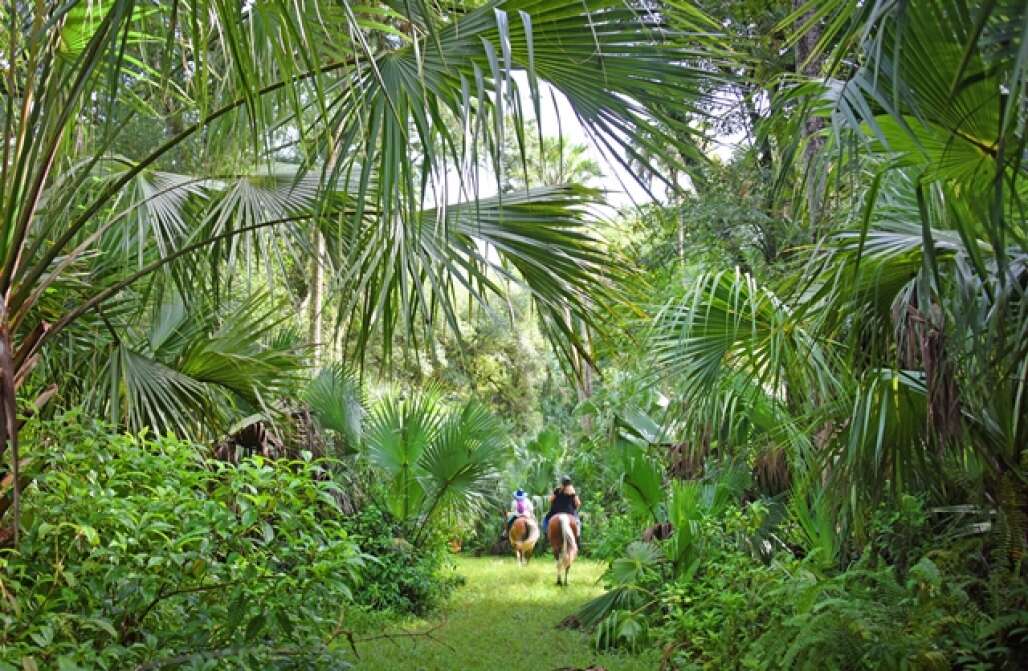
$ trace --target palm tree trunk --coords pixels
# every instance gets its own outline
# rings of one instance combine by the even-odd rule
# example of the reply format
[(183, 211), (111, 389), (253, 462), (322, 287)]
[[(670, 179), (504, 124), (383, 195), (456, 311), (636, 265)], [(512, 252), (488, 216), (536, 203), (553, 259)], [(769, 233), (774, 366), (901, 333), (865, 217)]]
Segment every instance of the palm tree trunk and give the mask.
[[(680, 268), (684, 268), (685, 264), (685, 225), (681, 204), (681, 199), (677, 193), (672, 193), (671, 195), (676, 224), (676, 257)], [(677, 170), (672, 169), (670, 174), (672, 183), (678, 185), (678, 177)]]
[(322, 262), (325, 252), (325, 239), (315, 222), (314, 231), (314, 240), (315, 253), (312, 258), (311, 279), (308, 302), (309, 322), (309, 340), (312, 351), (313, 364), (317, 366), (322, 357), (322, 287), (324, 280), (324, 275)]
[[(823, 147), (824, 139), (820, 133), (826, 125), (823, 118), (808, 115), (804, 122), (804, 133), (806, 141), (804, 152), (804, 165), (807, 172), (805, 182), (805, 196), (812, 236), (816, 240), (822, 235), (821, 205), (825, 187), (825, 172), (817, 167), (817, 159)], [(823, 25), (818, 21), (795, 43), (796, 73), (813, 78), (821, 76), (825, 59), (823, 54), (811, 57), (823, 33)], [(798, 25), (804, 25), (810, 18), (813, 10), (803, 14), (798, 20)], [(794, 9), (800, 8), (807, 0), (793, 0)]]
[[(577, 384), (578, 398), (580, 404), (593, 396), (593, 370), (591, 365), (585, 357), (579, 356), (580, 376)], [(584, 432), (591, 433), (593, 429), (593, 423), (591, 415), (583, 414), (581, 417), (581, 427)], [(579, 332), (583, 345), (589, 340), (587, 327), (584, 322), (579, 322)]]

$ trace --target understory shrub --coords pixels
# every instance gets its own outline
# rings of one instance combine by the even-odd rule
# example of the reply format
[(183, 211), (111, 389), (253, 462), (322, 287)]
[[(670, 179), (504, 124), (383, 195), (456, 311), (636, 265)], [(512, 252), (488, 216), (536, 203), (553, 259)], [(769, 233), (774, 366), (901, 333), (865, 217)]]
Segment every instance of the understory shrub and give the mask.
[[(965, 577), (944, 575), (932, 560), (924, 556), (910, 568), (905, 579), (899, 578), (894, 567), (886, 565), (868, 566), (863, 561), (837, 576), (821, 579), (802, 569), (793, 573), (778, 587), (764, 594), (764, 598), (782, 605), (767, 624), (767, 631), (752, 644), (745, 661), (750, 668), (773, 669), (947, 669), (952, 668), (1017, 669), (1015, 651), (1003, 647), (988, 631), (997, 620), (980, 610), (967, 594)], [(1022, 613), (1022, 638), (1027, 621)]]
[(420, 546), (414, 546), (405, 539), (405, 528), (390, 519), (387, 513), (373, 506), (368, 506), (345, 522), (346, 528), (363, 553), (371, 557), (364, 568), (362, 586), (355, 594), (355, 603), (377, 611), (387, 610), (397, 614), (424, 614), (439, 605), (461, 579), (452, 571), (453, 565), (444, 537), (434, 532)]
[(671, 582), (659, 593), (662, 613), (662, 630), (658, 637), (665, 641), (669, 657), (680, 667), (730, 668), (743, 658), (750, 643), (766, 632), (769, 622), (776, 618), (776, 611), (785, 607), (781, 600), (769, 598), (769, 594), (780, 586), (788, 568), (777, 562), (766, 565), (739, 551), (724, 551), (711, 558), (694, 577)]
[(317, 461), (271, 462), (256, 458), (234, 465), (204, 459), (201, 447), (174, 439), (119, 435), (78, 415), (34, 428), (23, 449), (37, 478), (23, 496), (22, 536), (17, 547), (0, 550), (0, 573), (4, 598), (0, 600), (0, 670), (157, 668), (169, 664), (182, 668), (346, 668), (344, 653), (338, 639), (342, 606), (351, 601), (366, 561), (349, 535)]
[(640, 537), (639, 524), (632, 515), (621, 513), (607, 514), (595, 514), (590, 517), (591, 524), (583, 528), (583, 540), (589, 557), (603, 561), (612, 561), (619, 557), (627, 546)]
[[(783, 542), (771, 547), (752, 542), (755, 537), (778, 539), (757, 529), (764, 506), (756, 502), (697, 520), (691, 532), (692, 543), (703, 549), (697, 562), (677, 571), (667, 554), (674, 551), (673, 543), (630, 543), (607, 573), (608, 592), (583, 608), (578, 617), (593, 630), (597, 647), (631, 649), (656, 643), (664, 650), (665, 669), (832, 669), (841, 670), (1020, 669), (1021, 660), (1028, 658), (1028, 589), (1018, 566), (983, 569), (980, 557), (985, 539), (934, 535), (917, 500), (906, 501), (895, 514), (886, 510), (870, 519), (874, 540), (846, 570), (828, 567), (819, 553), (806, 552), (801, 559)], [(786, 538), (799, 536), (787, 523), (776, 531)]]
[(1010, 584), (1004, 592), (1005, 614), (985, 612), (967, 595), (965, 577), (944, 575), (930, 558), (921, 558), (901, 581), (892, 566), (859, 564), (833, 577), (818, 576), (806, 563), (784, 557), (765, 566), (740, 553), (721, 554), (690, 580), (678, 580), (662, 592), (659, 637), (664, 643), (670, 669), (834, 669), (845, 670), (974, 668), (979, 669), (1015, 669), (1027, 640), (1023, 590), (1019, 598)]

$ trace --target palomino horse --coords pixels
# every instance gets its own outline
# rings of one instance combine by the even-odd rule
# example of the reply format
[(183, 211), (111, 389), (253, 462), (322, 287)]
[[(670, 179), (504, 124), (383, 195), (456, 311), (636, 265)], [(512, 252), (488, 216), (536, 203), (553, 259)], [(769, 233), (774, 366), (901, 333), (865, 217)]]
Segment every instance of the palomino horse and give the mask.
[(576, 538), (579, 523), (573, 515), (562, 513), (551, 516), (548, 524), (547, 535), (557, 563), (557, 585), (567, 586), (569, 570), (578, 553)]
[(532, 516), (519, 516), (512, 524), (508, 533), (510, 543), (515, 552), (517, 560), (519, 565), (526, 565), (530, 559), (540, 535), (539, 526)]

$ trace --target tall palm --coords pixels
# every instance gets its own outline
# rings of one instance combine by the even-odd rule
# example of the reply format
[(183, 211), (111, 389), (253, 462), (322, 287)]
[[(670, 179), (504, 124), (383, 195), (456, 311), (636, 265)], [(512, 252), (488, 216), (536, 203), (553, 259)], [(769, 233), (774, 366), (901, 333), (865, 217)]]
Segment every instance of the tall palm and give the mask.
[[(1024, 30), (1028, 20), (1025, 3), (924, 2), (808, 3), (799, 12), (815, 7), (831, 28), (820, 47), (837, 43), (832, 79), (815, 86), (821, 101), (816, 109), (831, 115), (837, 139), (830, 176), (852, 201), (851, 222), (810, 255), (801, 281), (764, 288), (740, 276), (698, 282), (693, 300), (661, 315), (655, 331), (662, 361), (677, 368), (687, 397), (700, 400), (711, 387), (713, 400), (686, 407), (695, 431), (712, 418), (722, 425), (742, 425), (760, 404), (770, 404), (788, 432), (777, 439), (797, 447), (795, 465), (828, 478), (839, 501), (862, 510), (888, 491), (915, 491), (940, 500), (981, 495), (984, 503), (998, 511), (1015, 556), (1026, 543), (1024, 500), (1028, 479), (1024, 466), (1028, 419), (1028, 305), (1024, 293), (1028, 240), (1022, 203), (1027, 188), (1023, 146), (1028, 133), (1022, 109), (1026, 83)], [(734, 433), (736, 443), (752, 440), (752, 433)]]
[[(1027, 434), (1028, 310), (1024, 294), (1024, 277), (1028, 276), (1028, 231), (1022, 205), (1027, 186), (1024, 155), (1028, 123), (1021, 112), (1025, 98), (1028, 9), (1020, 2), (975, 3), (952, 0), (941, 3), (913, 2), (864, 18), (862, 49), (867, 63), (841, 88), (836, 107), (839, 125), (870, 138), (862, 148), (876, 173), (866, 198), (864, 225), (855, 241), (857, 258), (870, 257), (872, 267), (892, 270), (877, 299), (892, 301), (897, 364), (917, 368), (924, 378), (931, 437), (938, 443), (953, 447), (968, 439), (987, 466), (986, 493), (1019, 523), (1017, 545), (1025, 543), (1024, 511), (1017, 502), (1028, 489), (1024, 458)], [(907, 272), (907, 282), (897, 282)]]

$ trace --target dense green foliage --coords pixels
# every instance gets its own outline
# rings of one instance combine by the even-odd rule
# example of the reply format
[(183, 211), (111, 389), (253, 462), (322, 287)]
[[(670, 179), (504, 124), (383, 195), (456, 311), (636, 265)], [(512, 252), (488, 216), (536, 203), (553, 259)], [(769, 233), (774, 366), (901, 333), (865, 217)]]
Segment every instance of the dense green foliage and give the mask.
[(342, 523), (361, 553), (373, 559), (366, 561), (361, 573), (361, 586), (354, 594), (354, 602), (372, 612), (397, 616), (410, 614), (423, 615), (437, 607), (457, 584), (462, 583), (462, 577), (451, 573), (451, 554), (437, 531), (418, 547), (405, 540), (409, 534), (402, 524), (392, 522), (385, 511), (368, 506)]
[[(1028, 656), (1028, 218), (1028, 8), (1022, 0), (582, 0), (506, 0), (427, 3), (15, 0), (0, 8), (0, 561), (0, 668), (345, 668), (358, 642), (348, 623), (431, 615), (459, 583), (449, 553), (504, 551), (502, 519), (513, 489), (526, 488), (540, 515), (558, 478), (570, 474), (583, 501), (583, 554), (607, 562), (605, 589), (573, 618), (606, 655), (660, 648), (664, 669), (1017, 669)], [(614, 212), (599, 185), (634, 173), (653, 200)], [(588, 145), (566, 139), (559, 110), (571, 110)]]
[[(953, 2), (746, 2), (708, 3), (735, 45), (756, 58), (738, 62), (744, 77), (729, 87), (740, 103), (722, 122), (752, 138), (727, 164), (691, 171), (694, 192), (627, 217), (615, 241), (644, 275), (631, 295), (650, 307), (642, 317), (628, 309), (616, 315), (639, 351), (614, 338), (600, 344), (605, 379), (580, 407), (601, 429), (577, 439), (600, 448), (620, 469), (620, 490), (595, 548), (611, 559), (608, 592), (580, 613), (601, 647), (663, 646), (667, 668), (1019, 668), (1026, 655), (1026, 428), (1024, 146), (1024, 80), (1024, 3)], [(581, 486), (606, 489), (607, 476)]]
[(345, 528), (333, 494), (336, 485), (322, 476), (325, 464), (311, 461), (266, 461), (258, 458), (235, 465), (204, 459), (202, 448), (188, 442), (118, 435), (78, 414), (34, 428), (26, 454), (41, 474), (25, 499), (24, 536), (17, 549), (2, 550), (4, 592), (0, 654), (6, 668), (122, 668), (183, 657), (179, 663), (204, 668), (207, 659), (237, 668), (330, 668), (344, 653), (336, 639), (342, 614), (360, 588), (365, 565), (376, 560), (365, 556)]
[(665, 662), (674, 668), (737, 668), (760, 669), (820, 668), (851, 669), (1015, 668), (1028, 649), (1028, 589), (1014, 572), (988, 570), (987, 559), (974, 553), (981, 542), (933, 527), (918, 500), (909, 499), (902, 515), (881, 511), (871, 522), (877, 540), (842, 571), (813, 549), (799, 523), (779, 525), (773, 536), (765, 533), (774, 502), (741, 504), (737, 498), (718, 511), (708, 510), (693, 519), (690, 544), (703, 547), (695, 562), (683, 569), (674, 565), (675, 538), (661, 546), (634, 542), (612, 564), (607, 576), (611, 591), (587, 605), (580, 616), (594, 628), (597, 646), (637, 648), (655, 642), (664, 648)]

